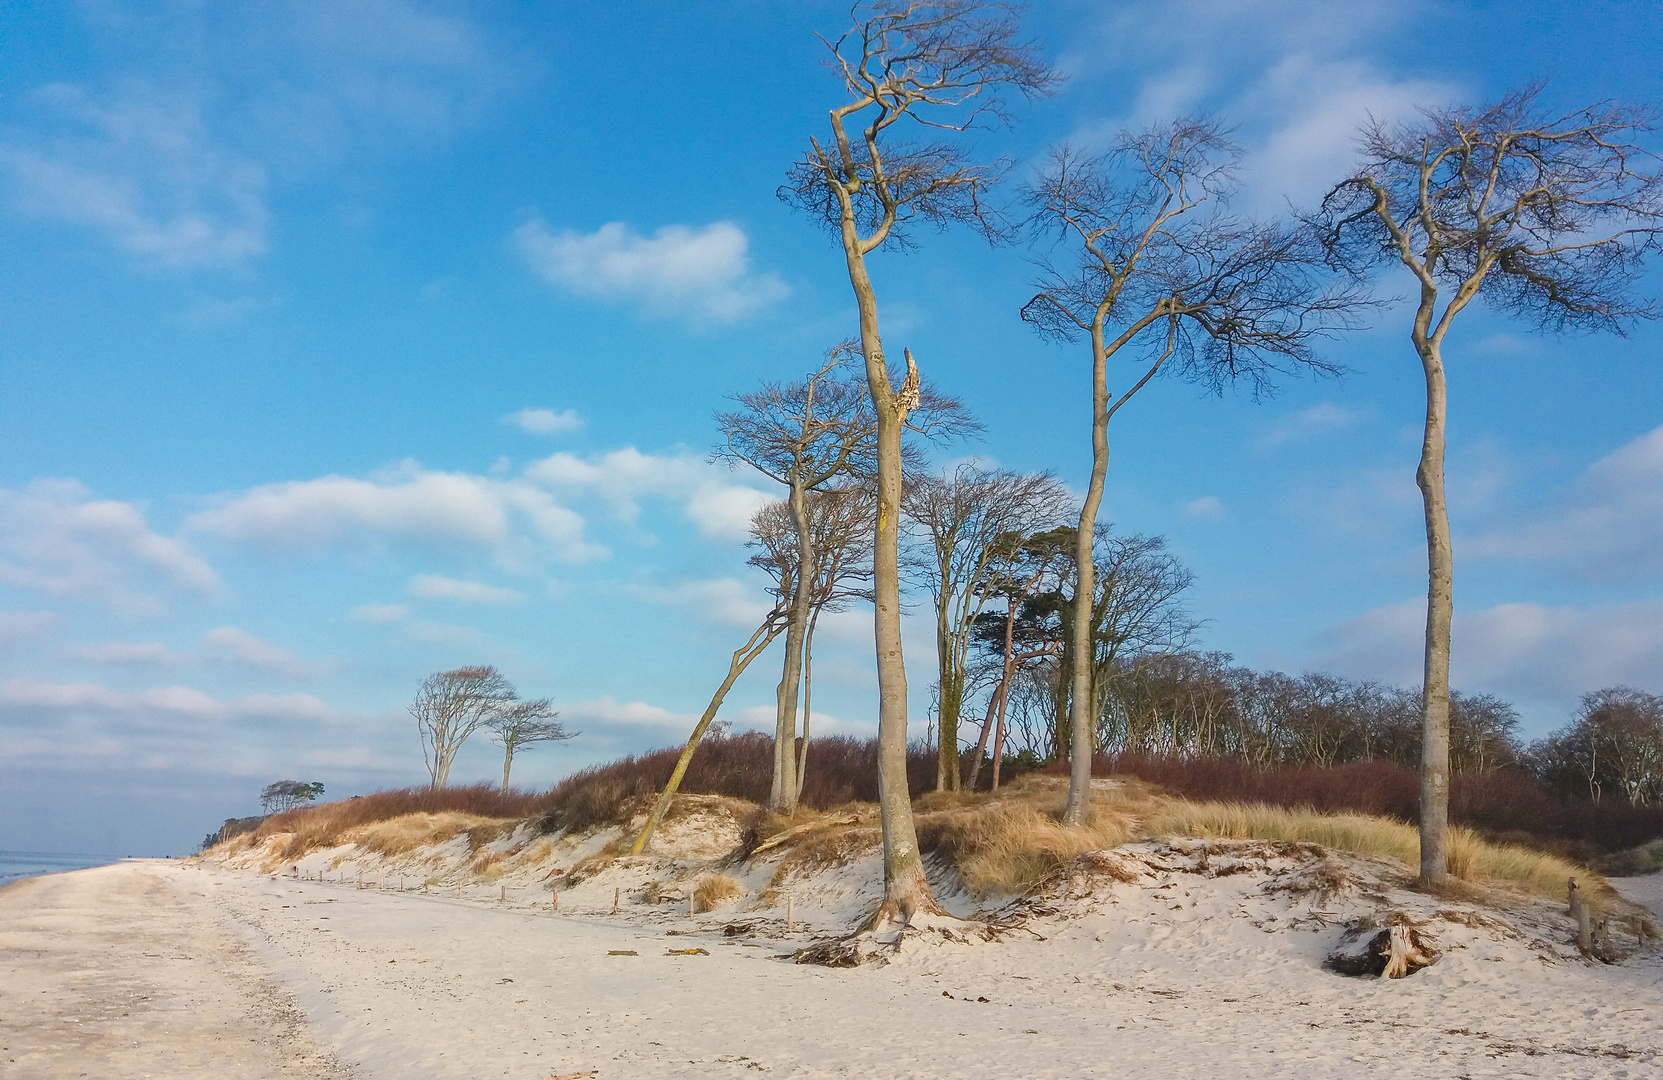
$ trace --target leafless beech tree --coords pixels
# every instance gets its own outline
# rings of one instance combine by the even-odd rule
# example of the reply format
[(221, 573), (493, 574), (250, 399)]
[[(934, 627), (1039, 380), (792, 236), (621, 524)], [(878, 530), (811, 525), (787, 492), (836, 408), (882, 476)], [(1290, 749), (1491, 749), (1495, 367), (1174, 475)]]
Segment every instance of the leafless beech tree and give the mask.
[[(876, 501), (868, 490), (857, 487), (810, 491), (804, 501), (813, 560), (810, 567), (809, 616), (804, 642), (804, 674), (805, 700), (802, 742), (788, 760), (793, 769), (794, 788), (800, 791), (806, 768), (811, 680), (812, 635), (819, 616), (825, 610), (839, 610), (855, 599), (870, 597), (859, 584), (870, 579), (870, 536)], [(632, 854), (644, 853), (657, 826), (670, 805), (701, 738), (717, 714), (728, 690), (751, 662), (786, 629), (797, 593), (797, 576), (802, 566), (794, 513), (785, 502), (766, 504), (753, 515), (749, 545), (757, 551), (748, 561), (773, 579), (768, 591), (775, 602), (750, 638), (733, 654), (727, 674), (691, 734), (670, 779), (632, 847)]]
[[(777, 691), (775, 758), (770, 807), (787, 816), (795, 814), (801, 767), (794, 754), (799, 690), (803, 680), (807, 635), (812, 615), (816, 552), (807, 501), (809, 494), (833, 482), (858, 483), (869, 480), (876, 467), (876, 426), (865, 381), (851, 375), (852, 360), (859, 355), (855, 342), (843, 342), (828, 351), (820, 367), (800, 383), (765, 383), (759, 390), (731, 396), (741, 408), (716, 416), (725, 439), (715, 457), (747, 464), (788, 489), (785, 504), (796, 536), (790, 547), (800, 562), (791, 576), (796, 588), (789, 607), (783, 672)], [(922, 386), (917, 406), (908, 417), (907, 428), (938, 438), (973, 431), (974, 425), (957, 401)]]
[(974, 623), (990, 596), (1007, 587), (1003, 571), (1012, 568), (1012, 540), (1054, 525), (1072, 514), (1072, 501), (1066, 489), (1049, 473), (1027, 474), (962, 465), (944, 475), (918, 478), (905, 492), (901, 508), (924, 540), (909, 560), (914, 576), (926, 586), (935, 604), (938, 665), (939, 740), (937, 790), (958, 790), (961, 779), (958, 726), (964, 699), (966, 664)]
[(1656, 155), (1638, 143), (1655, 131), (1655, 112), (1609, 102), (1558, 115), (1541, 104), (1541, 88), (1533, 85), (1486, 107), (1425, 110), (1418, 122), (1402, 126), (1373, 121), (1362, 130), (1364, 160), (1358, 171), (1329, 192), (1318, 218), (1334, 261), (1359, 274), (1374, 265), (1400, 263), (1420, 286), (1410, 336), (1425, 375), (1427, 397), (1423, 441), (1415, 479), (1423, 495), (1429, 574), (1422, 711), (1421, 818), (1421, 877), (1432, 882), (1447, 879), (1449, 768), (1449, 662), (1453, 567), (1444, 485), (1446, 389), (1442, 344), (1456, 316), (1481, 296), (1498, 310), (1525, 318), (1541, 330), (1604, 330), (1622, 333), (1637, 319), (1657, 317), (1658, 304), (1631, 295), (1645, 257), (1656, 252), (1663, 224), (1663, 180)]
[(759, 390), (731, 396), (741, 408), (716, 416), (725, 440), (716, 457), (746, 463), (787, 489), (786, 505), (794, 532), (798, 565), (792, 573), (795, 588), (789, 603), (783, 671), (776, 693), (777, 703), (774, 766), (769, 807), (779, 814), (794, 815), (797, 801), (796, 729), (805, 640), (809, 622), (814, 553), (806, 504), (807, 493), (848, 474), (870, 475), (875, 467), (875, 425), (865, 385), (847, 375), (854, 344), (845, 342), (829, 350), (821, 366), (800, 383), (765, 383)]
[(414, 700), (408, 709), (417, 722), (433, 791), (444, 788), (455, 756), (467, 738), (515, 700), (515, 689), (501, 673), (491, 666), (469, 666), (430, 675), (422, 683)]
[(558, 714), (549, 698), (527, 700), (513, 700), (486, 721), (493, 735), (493, 741), (504, 749), (504, 761), (502, 791), (508, 791), (511, 765), (514, 756), (538, 743), (565, 740), (576, 737), (577, 732), (568, 732), (558, 720)]
[[(1240, 152), (1215, 120), (1191, 118), (1121, 137), (1111, 149), (1096, 158), (1064, 145), (1028, 192), (1036, 231), (1071, 247), (1068, 261), (1045, 263), (1039, 293), (1023, 308), (1023, 316), (1043, 332), (1067, 338), (1088, 336), (1092, 363), (1093, 467), (1077, 530), (1078, 587), (1082, 596), (1093, 594), (1091, 544), (1108, 464), (1108, 428), (1111, 417), (1159, 373), (1175, 374), (1218, 390), (1240, 380), (1261, 391), (1278, 370), (1333, 371), (1313, 350), (1316, 340), (1348, 324), (1360, 300), (1354, 290), (1333, 287), (1322, 273), (1321, 250), (1307, 231), (1235, 216), (1227, 209)], [(1071, 786), (1064, 821), (1079, 826), (1088, 820), (1093, 725), (1088, 710), (1096, 700), (1090, 654), (1076, 650), (1071, 665)], [(1136, 362), (1127, 387), (1114, 397), (1108, 388), (1108, 362), (1124, 353)], [(1076, 606), (1074, 639), (1087, 640), (1088, 606)]]
[(908, 350), (905, 377), (898, 389), (892, 380), (879, 332), (876, 295), (866, 264), (867, 256), (884, 245), (905, 246), (907, 227), (921, 219), (941, 227), (958, 221), (988, 233), (994, 228), (983, 199), (1003, 167), (976, 163), (953, 141), (908, 144), (897, 140), (894, 126), (906, 118), (926, 129), (951, 134), (1006, 117), (998, 92), (1009, 87), (1030, 95), (1048, 92), (1056, 80), (1033, 46), (1020, 40), (1017, 16), (1007, 7), (970, 0), (882, 0), (853, 9), (851, 30), (827, 44), (830, 65), (841, 77), (845, 96), (829, 111), (830, 143), (811, 138), (809, 152), (790, 170), (780, 195), (825, 223), (839, 239), (858, 311), (860, 344), (877, 425), (877, 513), (874, 550), (874, 632), (879, 686), (880, 798), (885, 861), (885, 898), (873, 916), (874, 930), (909, 922), (916, 913), (940, 914), (927, 882), (913, 822), (906, 775), (907, 689), (901, 645), (898, 557), (903, 428), (918, 400), (919, 372)]

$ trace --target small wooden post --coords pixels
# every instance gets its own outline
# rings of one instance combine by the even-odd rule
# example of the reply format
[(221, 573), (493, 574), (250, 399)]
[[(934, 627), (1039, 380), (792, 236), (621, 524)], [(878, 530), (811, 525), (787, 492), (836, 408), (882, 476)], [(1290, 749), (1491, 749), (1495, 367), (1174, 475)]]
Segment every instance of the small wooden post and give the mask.
[(1577, 944), (1580, 952), (1588, 956), (1592, 951), (1592, 935), (1591, 916), (1588, 908), (1581, 896), (1581, 891), (1574, 877), (1569, 879), (1568, 888), (1568, 904), (1571, 916), (1575, 919), (1577, 926)]
[(385, 887), (385, 876), (383, 872), (379, 878), (378, 890), (384, 891)]
[(399, 882), (399, 891), (402, 893), (405, 889), (405, 879), (403, 875), (400, 875)]
[(463, 886), (460, 882), (458, 885), (458, 898), (461, 899), (463, 898)]
[(695, 896), (691, 891), (688, 896), (688, 913), (689, 919), (693, 918), (695, 914)]
[(552, 909), (554, 912), (558, 912), (558, 891), (557, 888), (552, 889)]
[(499, 899), (505, 901), (506, 899), (506, 891), (505, 886), (500, 886), (500, 892)]
[(619, 902), (621, 893), (621, 888), (615, 887), (615, 893), (614, 904), (612, 910), (612, 914), (617, 914), (619, 906)]
[(361, 890), (363, 886), (362, 885), (362, 872), (360, 869), (357, 873), (357, 879), (356, 888)]
[(786, 920), (786, 924), (788, 932), (794, 929), (794, 908), (793, 899), (789, 894), (787, 899)]

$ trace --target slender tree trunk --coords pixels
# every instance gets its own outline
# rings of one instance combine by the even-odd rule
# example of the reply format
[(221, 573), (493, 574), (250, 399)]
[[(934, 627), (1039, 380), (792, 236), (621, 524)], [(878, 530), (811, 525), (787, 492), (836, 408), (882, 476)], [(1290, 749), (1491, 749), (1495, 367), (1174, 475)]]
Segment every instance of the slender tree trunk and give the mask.
[(1005, 737), (1009, 682), (1007, 678), (1000, 688), (993, 749), (993, 759), (990, 792), (996, 792), (999, 788)]
[(799, 687), (801, 682), (803, 645), (809, 613), (813, 566), (813, 555), (807, 516), (806, 495), (794, 470), (788, 502), (798, 539), (799, 558), (791, 606), (789, 613), (782, 676), (777, 689), (777, 702), (774, 770), (769, 808), (783, 815), (794, 815), (797, 801), (796, 722)]
[(939, 738), (937, 780), (937, 790), (957, 790), (959, 775), (958, 724), (963, 695), (963, 671), (957, 662), (944, 598), (937, 603), (937, 634), (939, 689)]
[(1092, 621), (1094, 602), (1094, 532), (1108, 465), (1108, 397), (1102, 323), (1101, 316), (1092, 325), (1093, 377), (1092, 469), (1079, 521), (1075, 550), (1076, 576), (1073, 621), (1073, 652), (1071, 670), (1070, 733), (1072, 745), (1069, 795), (1063, 818), (1066, 825), (1083, 826), (1089, 821), (1092, 764), (1095, 726), (1087, 712), (1096, 701), (1092, 681), (1095, 658)]
[(1439, 341), (1429, 340), (1417, 330), (1415, 342), (1425, 372), (1427, 399), (1423, 445), (1416, 477), (1423, 499), (1428, 550), (1429, 580), (1423, 678), (1423, 737), (1420, 794), (1420, 870), (1423, 880), (1435, 882), (1447, 879), (1449, 772), (1449, 675), (1452, 610), (1452, 550), (1444, 487), (1446, 388)]
[(508, 743), (505, 747), (505, 757), (502, 784), (502, 791), (506, 793), (509, 787), (509, 778), (512, 758), (514, 751), (513, 743)]
[(806, 761), (809, 745), (810, 731), (812, 679), (812, 640), (820, 611), (817, 607), (812, 613), (805, 633), (803, 649), (803, 700), (801, 745), (797, 752), (796, 769), (796, 791), (799, 800), (806, 780)]
[(908, 923), (916, 913), (945, 914), (934, 899), (926, 876), (913, 819), (906, 767), (908, 708), (900, 619), (898, 537), (902, 483), (901, 444), (904, 420), (890, 382), (879, 333), (875, 295), (861, 254), (852, 213), (845, 203), (842, 233), (848, 270), (859, 313), (859, 327), (869, 389), (876, 415), (877, 513), (873, 561), (874, 630), (879, 696), (879, 789), (885, 877), (885, 897), (874, 915), (873, 930)]
[(977, 743), (969, 762), (968, 775), (964, 782), (964, 788), (972, 792), (976, 789), (988, 742), (992, 731), (995, 712), (1002, 687), (995, 687), (994, 693), (990, 696), (986, 712)]
[(781, 632), (781, 627), (771, 621), (766, 622), (733, 654), (728, 672), (694, 729), (663, 792), (656, 803), (642, 831), (632, 845), (631, 855), (640, 855), (645, 851), (653, 833), (669, 807), (686, 771), (700, 739), (716, 715), (728, 691), (742, 672)]

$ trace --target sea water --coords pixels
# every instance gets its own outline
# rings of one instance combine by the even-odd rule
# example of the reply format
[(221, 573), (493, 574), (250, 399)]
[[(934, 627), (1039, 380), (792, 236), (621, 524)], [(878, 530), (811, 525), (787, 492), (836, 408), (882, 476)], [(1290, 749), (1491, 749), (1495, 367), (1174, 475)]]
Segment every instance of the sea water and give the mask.
[(87, 854), (27, 852), (0, 850), (0, 887), (22, 878), (110, 864), (120, 860), (118, 856)]

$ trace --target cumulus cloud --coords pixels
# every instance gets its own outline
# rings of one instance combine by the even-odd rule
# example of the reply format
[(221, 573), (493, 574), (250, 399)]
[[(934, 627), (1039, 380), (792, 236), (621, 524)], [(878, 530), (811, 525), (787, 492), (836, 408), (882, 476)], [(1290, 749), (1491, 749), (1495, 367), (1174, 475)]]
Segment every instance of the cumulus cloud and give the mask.
[(367, 479), (338, 476), (270, 484), (220, 498), (214, 506), (191, 517), (188, 528), (271, 550), (317, 550), (339, 544), (372, 544), (389, 540), (491, 549), (502, 563), (519, 565), (540, 555), (577, 563), (605, 553), (583, 539), (584, 518), (533, 484), (472, 474), (427, 471), (407, 462), (402, 468)]
[(647, 603), (686, 607), (696, 612), (702, 617), (721, 624), (754, 629), (773, 606), (759, 582), (746, 583), (730, 577), (697, 581), (684, 581), (669, 586), (651, 585), (633, 585), (626, 587), (629, 594)]
[(0, 656), (21, 643), (44, 636), (61, 620), (58, 614), (50, 611), (30, 611), (26, 612), (0, 612)]
[(593, 233), (551, 232), (545, 222), (536, 218), (520, 226), (513, 238), (529, 266), (550, 284), (588, 298), (635, 301), (649, 316), (686, 315), (697, 321), (732, 322), (745, 317), (789, 294), (786, 286), (775, 274), (751, 272), (747, 235), (736, 223), (723, 221), (700, 227), (673, 225), (660, 228), (649, 238), (618, 222), (606, 224)]
[(583, 421), (575, 409), (567, 409), (558, 413), (548, 408), (525, 408), (503, 417), (503, 422), (519, 427), (525, 431), (537, 434), (553, 434), (577, 430), (583, 426)]
[(60, 653), (69, 660), (112, 665), (173, 666), (191, 659), (189, 655), (175, 652), (160, 642), (109, 642), (97, 644), (76, 644), (65, 647)]
[(1663, 426), (1638, 437), (1593, 463), (1563, 492), (1547, 503), (1502, 515), (1494, 528), (1457, 541), (1458, 553), (1474, 557), (1557, 563), (1579, 576), (1596, 579), (1630, 580), (1663, 574)]
[(246, 631), (234, 626), (222, 626), (209, 631), (201, 638), (208, 658), (231, 663), (265, 672), (299, 678), (310, 677), (328, 672), (337, 665), (333, 660), (305, 663), (297, 659), (292, 652), (265, 641)]
[(727, 471), (691, 454), (653, 455), (628, 447), (585, 459), (569, 453), (557, 453), (527, 466), (525, 477), (556, 490), (593, 495), (609, 504), (620, 519), (633, 522), (639, 513), (641, 499), (648, 496), (681, 500), (688, 516), (707, 537), (736, 540), (747, 537), (751, 517), (771, 496), (754, 488), (732, 482)]
[[(1621, 683), (1663, 692), (1663, 598), (1618, 604), (1556, 607), (1530, 603), (1511, 603), (1456, 614), (1452, 631), (1452, 682), (1461, 690), (1491, 692), (1565, 712), (1583, 692)], [(1322, 654), (1313, 661), (1313, 666), (1353, 678), (1373, 678), (1405, 685), (1420, 684), (1425, 614), (1424, 599), (1382, 607), (1336, 625), (1323, 634)]]
[(406, 589), (411, 595), (423, 598), (449, 600), (466, 603), (477, 603), (499, 605), (518, 603), (524, 599), (524, 595), (518, 591), (477, 582), (462, 581), (431, 574), (421, 574), (412, 579)]
[(136, 579), (158, 578), (174, 588), (194, 592), (212, 592), (220, 586), (219, 576), (186, 542), (151, 531), (141, 510), (131, 503), (96, 498), (83, 485), (71, 480), (40, 480), (20, 489), (0, 489), (0, 583), (66, 596), (97, 599), (119, 608), (146, 610), (155, 606), (154, 601), (133, 589)]

